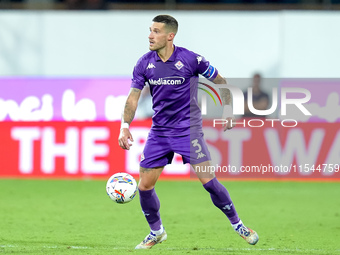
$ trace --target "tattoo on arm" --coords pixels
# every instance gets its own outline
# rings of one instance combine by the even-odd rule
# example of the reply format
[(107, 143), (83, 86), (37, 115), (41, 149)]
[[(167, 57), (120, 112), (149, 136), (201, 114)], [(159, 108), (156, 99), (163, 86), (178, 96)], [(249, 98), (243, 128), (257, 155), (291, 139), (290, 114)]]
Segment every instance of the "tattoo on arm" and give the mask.
[(226, 88), (221, 88), (219, 89), (221, 97), (221, 98), (223, 102), (224, 105), (231, 105), (232, 101), (230, 90)]
[[(224, 105), (230, 105), (232, 103), (232, 99), (231, 94), (229, 89), (225, 88), (221, 88), (219, 89), (221, 97)], [(223, 78), (219, 73), (216, 78), (215, 78), (213, 82), (216, 84), (227, 84), (227, 82), (225, 78)]]
[(133, 87), (130, 91), (129, 95), (126, 102), (122, 118), (122, 123), (126, 123), (130, 124), (134, 118), (138, 103), (139, 98), (141, 93), (141, 90), (134, 88)]
[(135, 111), (127, 101), (124, 109), (123, 122), (124, 123), (128, 123), (129, 125), (132, 121), (135, 115)]

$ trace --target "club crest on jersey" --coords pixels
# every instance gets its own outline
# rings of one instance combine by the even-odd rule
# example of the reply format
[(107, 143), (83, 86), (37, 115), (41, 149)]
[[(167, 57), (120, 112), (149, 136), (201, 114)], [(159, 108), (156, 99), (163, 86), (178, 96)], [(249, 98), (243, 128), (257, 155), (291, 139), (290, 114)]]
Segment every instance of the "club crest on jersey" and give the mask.
[(155, 67), (153, 63), (149, 63), (146, 69), (156, 68)]
[(179, 70), (184, 66), (182, 62), (180, 61), (178, 61), (175, 65), (178, 70)]

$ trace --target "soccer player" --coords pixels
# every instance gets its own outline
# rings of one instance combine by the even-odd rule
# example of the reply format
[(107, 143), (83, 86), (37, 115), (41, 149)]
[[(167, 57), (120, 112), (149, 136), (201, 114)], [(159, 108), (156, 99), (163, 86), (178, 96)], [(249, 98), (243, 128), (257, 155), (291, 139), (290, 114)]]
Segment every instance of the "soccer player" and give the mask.
[[(210, 155), (203, 137), (201, 113), (197, 103), (198, 75), (202, 75), (216, 84), (226, 84), (225, 80), (211, 64), (203, 57), (182, 47), (175, 46), (173, 42), (178, 29), (178, 23), (174, 17), (167, 15), (159, 15), (154, 18), (150, 28), (149, 41), (149, 47), (150, 51), (141, 57), (134, 68), (131, 88), (124, 108), (120, 133), (118, 140), (121, 148), (129, 150), (133, 139), (132, 135), (129, 130), (129, 126), (134, 117), (141, 91), (147, 82), (149, 84), (152, 97), (154, 114), (152, 118), (152, 125), (141, 158), (140, 166), (139, 193), (141, 208), (150, 227), (151, 231), (142, 242), (134, 248), (139, 249), (150, 249), (156, 244), (167, 240), (167, 235), (163, 226), (159, 211), (160, 203), (154, 188), (157, 181), (165, 165), (170, 164), (175, 153), (181, 154), (184, 163), (190, 163), (204, 187), (210, 194), (213, 204), (221, 210), (228, 218), (235, 231), (250, 244), (255, 245), (259, 239), (257, 233), (244, 225), (238, 216), (227, 189), (218, 181), (213, 173), (202, 173), (201, 168), (211, 166)], [(220, 88), (220, 92), (224, 105), (224, 115), (228, 121), (223, 130), (232, 129), (231, 99), (230, 91), (225, 88)]]

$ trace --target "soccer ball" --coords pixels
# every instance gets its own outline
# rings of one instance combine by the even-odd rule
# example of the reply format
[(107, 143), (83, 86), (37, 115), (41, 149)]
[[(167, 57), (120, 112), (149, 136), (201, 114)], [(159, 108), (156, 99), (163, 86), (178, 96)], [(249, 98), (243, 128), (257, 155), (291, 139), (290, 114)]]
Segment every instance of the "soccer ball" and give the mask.
[(111, 200), (112, 200), (117, 203), (122, 204), (127, 203), (133, 200), (137, 192), (137, 185), (136, 181), (130, 174), (121, 172), (122, 173), (117, 173), (111, 176), (108, 180), (106, 185), (106, 189), (107, 193)]

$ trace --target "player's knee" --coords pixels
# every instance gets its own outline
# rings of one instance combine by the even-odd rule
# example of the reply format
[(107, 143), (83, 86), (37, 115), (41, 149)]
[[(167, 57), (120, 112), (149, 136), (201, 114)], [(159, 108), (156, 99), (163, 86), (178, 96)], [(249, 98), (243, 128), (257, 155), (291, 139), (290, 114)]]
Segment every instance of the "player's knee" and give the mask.
[(204, 185), (211, 181), (214, 177), (210, 177), (206, 178), (202, 178), (198, 179), (200, 180), (202, 185)]
[(139, 182), (138, 185), (139, 190), (144, 191), (153, 189), (155, 187), (155, 183), (152, 178), (149, 178), (145, 176), (140, 176)]
[(154, 188), (155, 186), (155, 185), (149, 182), (145, 182), (145, 180), (143, 183), (142, 179), (141, 179), (138, 185), (138, 189), (142, 191), (150, 190)]
[(158, 178), (164, 167), (152, 168), (146, 168), (140, 167), (140, 177), (138, 185), (139, 190), (143, 191), (148, 190), (150, 190), (154, 188)]

